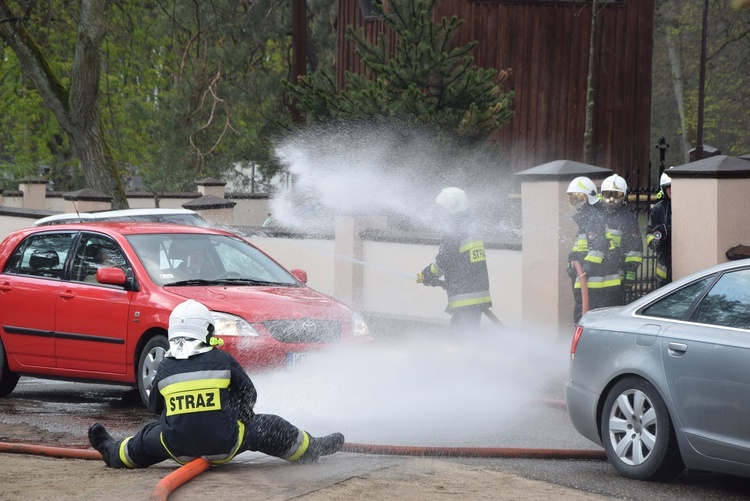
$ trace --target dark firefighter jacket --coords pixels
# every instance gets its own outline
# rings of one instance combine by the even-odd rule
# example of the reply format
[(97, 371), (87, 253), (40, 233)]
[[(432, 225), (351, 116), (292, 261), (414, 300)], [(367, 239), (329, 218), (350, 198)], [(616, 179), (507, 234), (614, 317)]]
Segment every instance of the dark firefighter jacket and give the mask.
[[(573, 266), (569, 263), (575, 260), (586, 270), (587, 277), (591, 284), (590, 288), (599, 288), (603, 283), (602, 273), (603, 268), (602, 264), (608, 248), (608, 242), (605, 236), (606, 228), (604, 223), (602, 205), (598, 203), (594, 205), (586, 204), (571, 217), (578, 226), (577, 238), (569, 255), (568, 266)], [(579, 289), (581, 285), (580, 279), (573, 270), (569, 270), (575, 278), (574, 288)]]
[(464, 307), (477, 307), (488, 308), (492, 306), (489, 288), (489, 282), (484, 245), (481, 239), (464, 231), (455, 230), (442, 238), (435, 262), (429, 267), (429, 271), (436, 277), (444, 276), (448, 300), (447, 312)]
[(172, 457), (182, 463), (201, 456), (215, 463), (229, 461), (236, 453), (244, 437), (244, 424), (249, 422), (257, 396), (253, 383), (236, 360), (229, 353), (216, 349), (182, 359), (166, 357), (161, 361), (150, 394), (150, 403), (153, 410), (161, 414), (162, 442)]
[(623, 203), (611, 212), (605, 212), (606, 233), (605, 235), (609, 243), (608, 251), (615, 258), (612, 267), (612, 272), (618, 271), (622, 274), (628, 271), (636, 271), (642, 262), (643, 242), (639, 225), (635, 214), (628, 209)]
[(654, 250), (657, 256), (657, 261), (656, 272), (658, 277), (667, 280), (671, 266), (671, 198), (665, 198), (654, 205), (651, 211), (647, 227), (647, 245)]

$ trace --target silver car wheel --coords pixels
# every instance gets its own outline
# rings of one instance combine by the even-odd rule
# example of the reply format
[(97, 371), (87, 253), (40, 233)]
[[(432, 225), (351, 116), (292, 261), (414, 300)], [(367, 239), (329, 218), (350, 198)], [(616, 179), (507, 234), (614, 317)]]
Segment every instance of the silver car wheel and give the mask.
[(653, 404), (646, 394), (640, 390), (630, 389), (620, 394), (613, 404), (609, 412), (609, 418), (608, 437), (613, 449), (621, 461), (629, 465), (638, 466), (648, 460), (656, 445), (659, 432), (657, 414)]
[(163, 358), (166, 352), (162, 347), (156, 347), (147, 354), (142, 370), (141, 377), (141, 383), (145, 389), (146, 394), (150, 394), (150, 388), (156, 374), (156, 369)]
[(142, 400), (147, 407), (149, 406), (149, 397), (153, 381), (156, 376), (158, 367), (167, 352), (168, 346), (168, 342), (166, 336), (155, 336), (146, 343), (140, 357), (138, 367), (138, 386)]
[(676, 436), (669, 412), (660, 394), (650, 382), (637, 376), (627, 376), (615, 383), (607, 393), (600, 418), (601, 438), (609, 461), (620, 473), (628, 477), (643, 480), (662, 480), (672, 478), (684, 469)]

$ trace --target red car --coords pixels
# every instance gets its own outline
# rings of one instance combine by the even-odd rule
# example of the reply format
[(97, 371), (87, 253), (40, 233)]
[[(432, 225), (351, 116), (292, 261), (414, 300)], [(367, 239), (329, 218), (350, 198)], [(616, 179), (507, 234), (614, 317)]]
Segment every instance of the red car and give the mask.
[(21, 375), (132, 385), (137, 386), (145, 403), (156, 368), (168, 349), (167, 332), (170, 310), (189, 297), (205, 304), (215, 316), (217, 336), (225, 340), (222, 349), (229, 350), (248, 371), (296, 364), (310, 352), (340, 343), (371, 339), (362, 317), (345, 305), (305, 285), (306, 275), (302, 270), (287, 271), (265, 253), (234, 234), (220, 230), (170, 224), (121, 222), (68, 224), (28, 228), (12, 232), (0, 245), (0, 396), (10, 395)]

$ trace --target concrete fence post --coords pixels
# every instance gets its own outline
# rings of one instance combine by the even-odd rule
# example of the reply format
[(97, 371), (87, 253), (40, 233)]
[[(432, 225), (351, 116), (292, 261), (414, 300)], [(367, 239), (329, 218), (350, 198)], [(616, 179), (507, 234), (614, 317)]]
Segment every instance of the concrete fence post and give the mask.
[(362, 219), (349, 216), (338, 216), (335, 221), (334, 296), (356, 310), (360, 310), (363, 304), (363, 268), (355, 261), (363, 261), (363, 244), (360, 234), (365, 227)]
[(46, 179), (39, 177), (28, 177), (20, 180), (19, 183), (19, 190), (22, 192), (23, 196), (22, 204), (23, 208), (44, 210), (46, 209), (46, 187), (48, 183)]
[(196, 211), (202, 217), (208, 221), (216, 224), (228, 226), (234, 225), (234, 208), (237, 202), (220, 197), (209, 195), (204, 195), (198, 198), (182, 204), (183, 208)]
[(226, 182), (218, 179), (210, 178), (206, 178), (195, 182), (199, 193), (204, 196), (213, 196), (219, 198), (225, 198), (225, 190)]
[(334, 296), (356, 310), (361, 311), (364, 304), (364, 264), (365, 260), (362, 233), (366, 230), (383, 230), (386, 226), (385, 218), (341, 215), (336, 217), (335, 221), (334, 266)]
[(676, 280), (703, 268), (728, 261), (725, 252), (736, 244), (750, 245), (750, 178), (750, 162), (739, 158), (719, 155), (671, 168), (667, 171), (672, 180), (672, 251), (673, 279)]
[(522, 183), (522, 267), (521, 290), (521, 314), (523, 324), (530, 327), (550, 330), (555, 335), (566, 332), (566, 328), (572, 328), (574, 305), (571, 280), (566, 272), (566, 261), (574, 242), (576, 227), (572, 219), (574, 209), (569, 204), (566, 192), (568, 185), (576, 176), (588, 176), (598, 185), (597, 181), (611, 174), (611, 170), (567, 160), (558, 160), (517, 173)]

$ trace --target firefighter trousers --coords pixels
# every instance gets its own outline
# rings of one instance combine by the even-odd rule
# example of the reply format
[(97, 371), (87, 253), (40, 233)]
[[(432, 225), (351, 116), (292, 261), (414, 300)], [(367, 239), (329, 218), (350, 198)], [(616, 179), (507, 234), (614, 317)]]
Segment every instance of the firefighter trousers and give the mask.
[[(300, 435), (300, 429), (278, 416), (270, 414), (256, 414), (246, 426), (244, 439), (236, 454), (249, 450), (263, 453), (272, 456), (286, 459), (297, 442)], [(109, 451), (109, 464), (114, 468), (136, 468), (147, 467), (172, 458), (162, 442), (162, 425), (158, 422), (153, 422), (146, 425), (134, 436), (117, 442)], [(127, 457), (129, 464), (123, 461), (123, 454)], [(124, 441), (126, 450), (122, 450)], [(200, 433), (199, 429), (194, 433)]]

